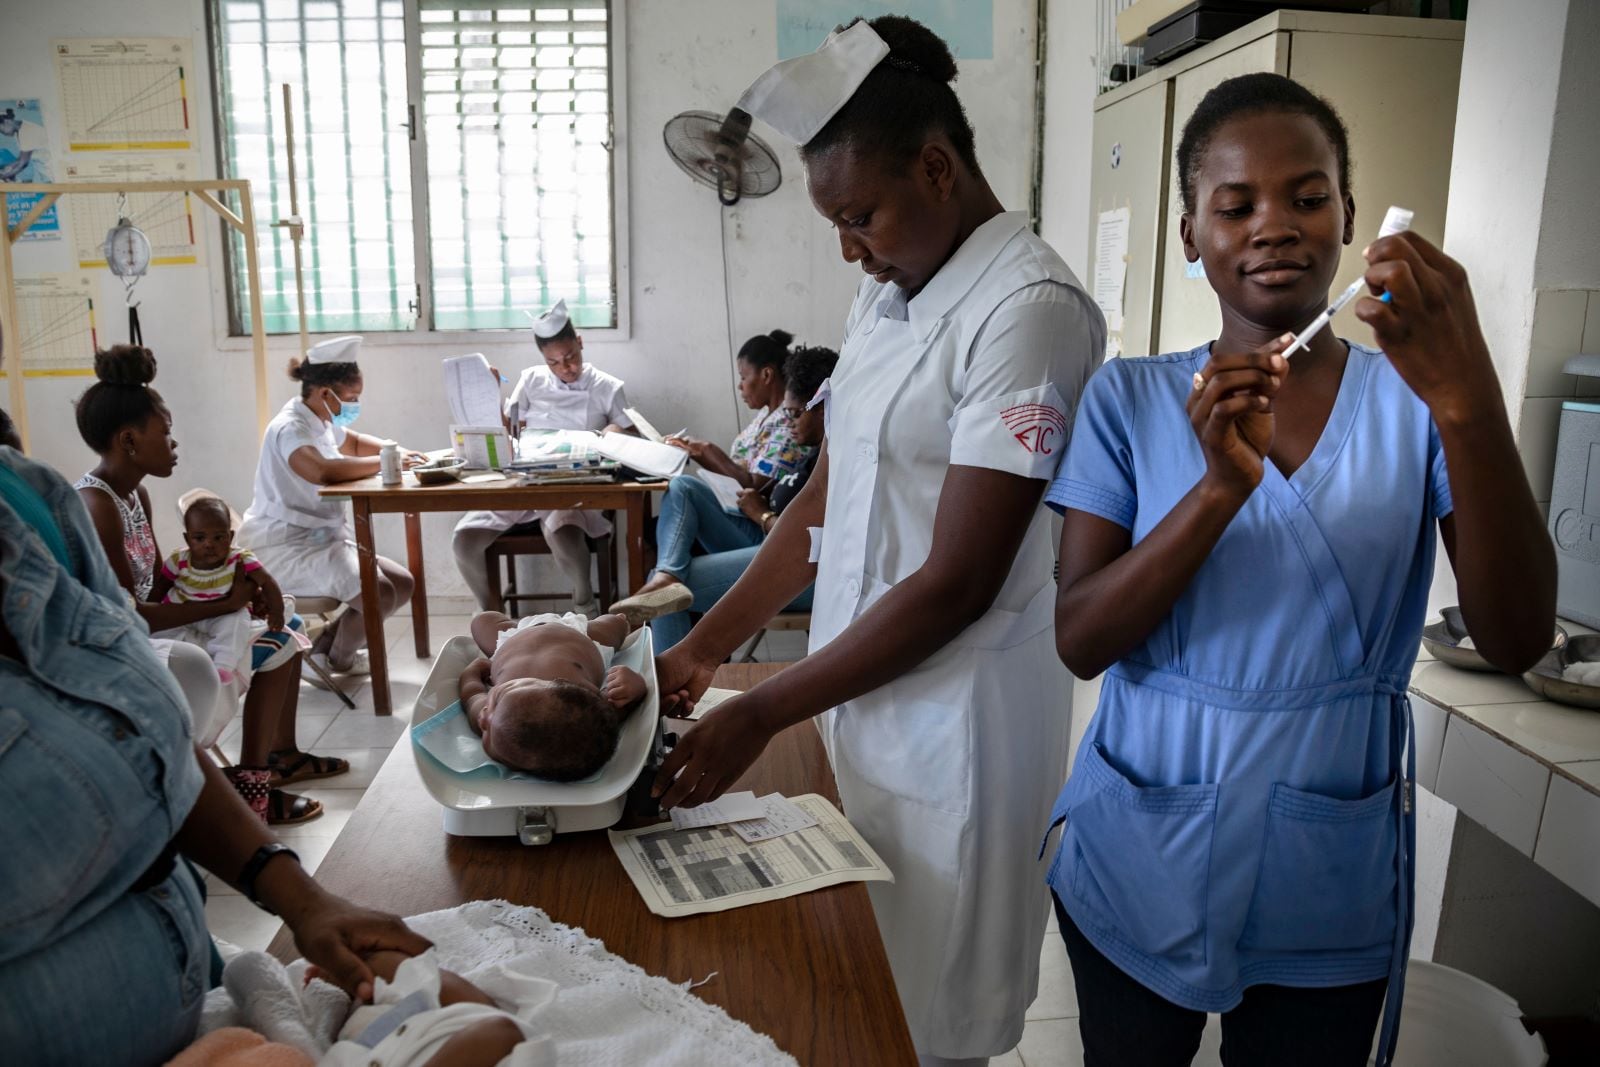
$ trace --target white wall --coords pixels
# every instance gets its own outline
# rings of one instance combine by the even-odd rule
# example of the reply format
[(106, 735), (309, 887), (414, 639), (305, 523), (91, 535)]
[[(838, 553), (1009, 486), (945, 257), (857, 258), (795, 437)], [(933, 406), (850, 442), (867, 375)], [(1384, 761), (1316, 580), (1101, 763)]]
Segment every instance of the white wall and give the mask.
[[(630, 399), (665, 430), (687, 425), (712, 438), (730, 438), (736, 427), (716, 196), (679, 172), (661, 148), (660, 129), (673, 113), (692, 108), (723, 110), (777, 56), (774, 0), (626, 0), (628, 128), (618, 134), (629, 154), (631, 339), (589, 344), (588, 357), (628, 381)], [(175, 413), (181, 463), (172, 480), (150, 485), (161, 540), (170, 547), (178, 536), (171, 503), (185, 487), (206, 484), (243, 507), (249, 499), (257, 445), (249, 346), (225, 337), (220, 245), (215, 224), (207, 218), (205, 266), (157, 268), (139, 287), (145, 336), (162, 362), (157, 384)], [(840, 259), (830, 229), (810, 210), (794, 149), (757, 124), (783, 161), (785, 184), (771, 197), (742, 204), (726, 218), (734, 343), (779, 325), (813, 342), (837, 345), (858, 271)], [(63, 163), (58, 92), (48, 46), (51, 38), (81, 36), (192, 36), (197, 69), (190, 83), (206, 167), (215, 166), (204, 0), (73, 0), (69, 3), (8, 5), (7, 31), (0, 39), (0, 97), (39, 97), (44, 101), (58, 172)], [(957, 87), (977, 130), (977, 148), (985, 170), (1007, 207), (1027, 208), (1033, 139), (1034, 1), (995, 0), (994, 59), (963, 61)], [(438, 358), (478, 348), (510, 375), (534, 356), (526, 336), (487, 335), (469, 347), (369, 338), (361, 429), (426, 448), (442, 445), (448, 416), (439, 391)], [(72, 476), (93, 464), (73, 425), (70, 405), (89, 379), (28, 379), (34, 455)], [(465, 593), (447, 549), (452, 515), (424, 517), (428, 587), (434, 596)], [(19, 274), (71, 269), (68, 241), (21, 246), (16, 257)], [(98, 305), (101, 344), (126, 339), (119, 287), (107, 277)], [(286, 336), (271, 341), (272, 407), (292, 394), (282, 368), (296, 341)], [(404, 558), (398, 521), (379, 522), (379, 551)]]
[(1090, 189), (1094, 99), (1096, 95), (1095, 50), (1095, 5), (1093, 0), (1046, 0), (1045, 127), (1043, 145), (1043, 182), (1039, 234), (1057, 250), (1081, 281), (1088, 282)]

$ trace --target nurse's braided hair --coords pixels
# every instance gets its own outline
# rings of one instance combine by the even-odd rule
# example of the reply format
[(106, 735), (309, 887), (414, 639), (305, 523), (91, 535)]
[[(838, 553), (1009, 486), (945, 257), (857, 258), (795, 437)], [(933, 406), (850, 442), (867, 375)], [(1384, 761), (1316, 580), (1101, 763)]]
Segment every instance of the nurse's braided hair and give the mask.
[[(903, 16), (885, 15), (868, 21), (891, 51), (866, 78), (852, 97), (801, 150), (803, 158), (808, 160), (843, 144), (858, 152), (872, 151), (888, 157), (896, 166), (909, 163), (933, 134), (944, 133), (964, 164), (975, 175), (980, 174), (973, 129), (951, 84), (957, 78), (957, 66), (946, 42), (918, 21)], [(859, 18), (838, 29), (845, 30), (859, 22)]]
[(1351, 192), (1351, 168), (1348, 133), (1343, 122), (1331, 104), (1292, 79), (1275, 73), (1251, 73), (1224, 81), (1205, 95), (1184, 127), (1177, 150), (1177, 164), (1183, 211), (1193, 214), (1196, 191), (1196, 178), (1202, 158), (1216, 132), (1229, 120), (1242, 116), (1272, 111), (1308, 116), (1319, 125), (1334, 149), (1338, 163), (1340, 190), (1347, 194)]
[(291, 357), (288, 366), (288, 374), (290, 378), (301, 383), (301, 398), (309, 397), (312, 391), (317, 388), (352, 383), (362, 376), (357, 362), (311, 363), (301, 357)]
[(150, 349), (134, 345), (116, 345), (109, 349), (97, 351), (94, 358), (94, 371), (97, 381), (80, 396), (75, 405), (76, 422), (82, 439), (95, 453), (104, 454), (109, 450), (117, 433), (130, 426), (141, 426), (154, 415), (166, 413), (167, 409), (159, 393), (149, 386), (156, 374), (156, 360)]

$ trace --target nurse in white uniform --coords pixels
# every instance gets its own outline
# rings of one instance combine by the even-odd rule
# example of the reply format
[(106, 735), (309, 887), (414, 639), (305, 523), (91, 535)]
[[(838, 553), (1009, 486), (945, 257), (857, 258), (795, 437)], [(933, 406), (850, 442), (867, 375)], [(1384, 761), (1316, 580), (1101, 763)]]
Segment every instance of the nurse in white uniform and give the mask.
[[(632, 429), (622, 380), (587, 364), (582, 357), (583, 342), (571, 322), (564, 300), (559, 300), (550, 310), (534, 319), (533, 334), (544, 364), (524, 370), (505, 408), (508, 429), (516, 435), (524, 428), (620, 432)], [(500, 610), (501, 604), (491, 603), (485, 551), (503, 531), (537, 520), (554, 557), (573, 587), (574, 611), (594, 617), (600, 613), (591, 578), (591, 556), (586, 539), (610, 533), (611, 525), (599, 511), (563, 509), (515, 511), (468, 511), (456, 525), (452, 546), (459, 570), (483, 610)]]
[[(290, 400), (269, 423), (258, 460), (253, 499), (237, 534), (238, 543), (253, 550), (287, 594), (336, 598), (350, 606), (335, 626), (324, 632), (312, 652), (330, 671), (366, 674), (365, 635), (357, 549), (341, 501), (319, 497), (321, 486), (377, 475), (384, 440), (349, 429), (359, 412), (363, 380), (357, 360), (363, 338), (345, 335), (308, 348), (305, 358), (290, 361), (289, 375), (301, 385), (300, 396)], [(395, 561), (378, 556), (379, 611), (386, 617), (409, 599), (415, 582), (407, 569)], [(409, 466), (427, 457), (402, 449), (405, 465)], [(308, 671), (305, 679), (321, 685), (320, 677)]]
[(956, 70), (945, 43), (910, 19), (887, 16), (836, 33), (817, 53), (781, 64), (758, 80), (740, 105), (801, 145), (813, 205), (838, 231), (843, 257), (865, 271), (828, 393), (825, 455), (736, 587), (659, 664), (662, 692), (682, 703), (698, 698), (723, 658), (815, 579), (811, 654), (797, 665), (708, 713), (673, 750), (655, 787), (666, 805), (696, 805), (721, 794), (785, 726), (819, 715), (847, 815), (891, 866), (896, 882), (869, 887), (901, 999), (922, 1063), (979, 1063), (1016, 1045), (1032, 998), (1048, 908), (1029, 828), (1045, 813), (1066, 769), (1071, 686), (1054, 652), (1051, 526), (1039, 501), (1064, 449), (1077, 397), (1105, 348), (1100, 312), (1056, 253), (1027, 229), (1025, 215), (1005, 212), (977, 165), (971, 129), (949, 84)]

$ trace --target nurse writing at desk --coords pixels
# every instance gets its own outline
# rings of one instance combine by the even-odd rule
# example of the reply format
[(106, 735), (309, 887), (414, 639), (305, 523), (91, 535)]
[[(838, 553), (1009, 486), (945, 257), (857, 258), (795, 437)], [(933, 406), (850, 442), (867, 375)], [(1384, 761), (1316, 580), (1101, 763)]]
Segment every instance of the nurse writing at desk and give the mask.
[(1061, 457), (1077, 396), (1105, 347), (1102, 316), (1056, 253), (1028, 230), (1025, 215), (1005, 212), (978, 166), (972, 129), (950, 84), (957, 70), (946, 44), (912, 19), (886, 16), (840, 31), (815, 53), (775, 66), (746, 94), (744, 107), (801, 146), (812, 203), (837, 231), (843, 257), (865, 271), (827, 395), (825, 451), (807, 485), (785, 511), (742, 579), (658, 665), (662, 693), (688, 702), (704, 691), (717, 664), (816, 579), (810, 657), (705, 715), (672, 751), (655, 786), (667, 806), (699, 804), (723, 793), (784, 727), (818, 715), (847, 815), (893, 870), (896, 882), (868, 887), (916, 1048), (924, 1064), (981, 1062), (1016, 1045), (1037, 986), (1038, 953), (1049, 911), (1026, 827), (1042, 825), (1064, 770), (1069, 731), (1069, 679), (1056, 658), (1051, 630), (1054, 594), (1050, 519), (1039, 500)]
[(1554, 614), (1555, 560), (1515, 445), (1463, 268), (1415, 233), (1382, 236), (1366, 249), (1368, 289), (1354, 314), (1373, 328), (1381, 351), (1319, 333), (1289, 361), (1286, 337), (1319, 316), (1357, 219), (1346, 130), (1327, 102), (1280, 74), (1251, 74), (1222, 83), (1201, 100), (1177, 148), (1185, 256), (1200, 261), (1221, 305), (1221, 335), (1190, 351), (1106, 362), (1085, 391), (1071, 445), (1047, 500), (1064, 511), (1057, 635), (1061, 658), (1084, 679), (1105, 672), (1101, 697), (1051, 821), (1065, 824), (1049, 876), (1077, 988), (1086, 1065), (1173, 1067), (1192, 1061), (1209, 1013), (1222, 1013), (1223, 1061), (1230, 1066), (1365, 1067), (1381, 1011), (1386, 1019), (1376, 1063), (1390, 1063), (1410, 937), (1415, 823), (1415, 743), (1406, 693), (1428, 599), (1438, 529), (1456, 573), (1461, 607), (1480, 654), (1506, 672), (1522, 672), (1545, 652)]
[[(582, 338), (573, 327), (564, 299), (550, 309), (534, 319), (532, 330), (541, 361), (523, 372), (504, 410), (508, 430), (513, 436), (526, 429), (632, 432), (622, 380), (584, 362)], [(503, 605), (491, 602), (485, 551), (505, 530), (537, 523), (557, 563), (573, 587), (574, 611), (594, 618), (601, 612), (592, 584), (589, 539), (610, 533), (611, 524), (599, 511), (576, 509), (501, 511), (467, 511), (454, 530), (452, 548), (461, 574), (483, 610), (500, 610)]]

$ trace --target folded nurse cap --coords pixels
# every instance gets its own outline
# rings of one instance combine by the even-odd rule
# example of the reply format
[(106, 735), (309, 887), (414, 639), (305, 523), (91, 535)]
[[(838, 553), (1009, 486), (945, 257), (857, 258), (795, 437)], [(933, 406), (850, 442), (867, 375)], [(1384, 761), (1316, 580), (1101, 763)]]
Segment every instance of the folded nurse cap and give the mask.
[(742, 96), (737, 107), (761, 119), (799, 146), (808, 143), (853, 96), (864, 80), (889, 53), (890, 48), (864, 19), (843, 31), (831, 34), (816, 51), (778, 63), (758, 78)]
[(570, 319), (569, 313), (564, 299), (559, 299), (554, 306), (541, 315), (536, 315), (532, 312), (525, 312), (533, 321), (532, 329), (537, 338), (548, 339), (557, 336), (568, 326)]
[(355, 363), (364, 338), (354, 335), (345, 335), (322, 341), (306, 350), (306, 362), (312, 364)]

